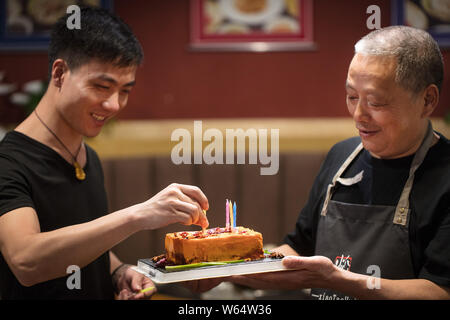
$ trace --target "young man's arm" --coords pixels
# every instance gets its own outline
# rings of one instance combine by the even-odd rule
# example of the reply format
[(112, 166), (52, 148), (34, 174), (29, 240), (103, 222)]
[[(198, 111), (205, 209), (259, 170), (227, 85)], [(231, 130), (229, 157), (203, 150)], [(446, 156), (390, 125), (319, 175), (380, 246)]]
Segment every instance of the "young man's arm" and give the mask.
[(112, 213), (86, 223), (70, 226), (48, 232), (41, 232), (38, 217), (34, 209), (30, 207), (24, 207), (8, 212), (0, 217), (0, 249), (5, 260), (20, 283), (25, 286), (29, 286), (66, 275), (67, 266), (74, 265), (84, 267), (105, 252), (137, 231), (158, 228), (172, 223), (195, 224), (207, 226), (208, 222), (201, 209), (208, 209), (208, 203), (204, 194), (196, 187), (173, 184), (168, 187), (149, 200), (131, 207)]

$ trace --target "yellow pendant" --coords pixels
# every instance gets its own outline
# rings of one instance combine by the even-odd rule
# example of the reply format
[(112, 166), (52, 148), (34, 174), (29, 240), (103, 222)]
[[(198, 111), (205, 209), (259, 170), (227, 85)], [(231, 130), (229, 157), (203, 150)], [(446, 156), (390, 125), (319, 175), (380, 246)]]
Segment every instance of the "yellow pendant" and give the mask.
[(74, 165), (75, 168), (76, 178), (81, 181), (86, 179), (86, 175), (83, 169), (76, 160), (73, 165)]

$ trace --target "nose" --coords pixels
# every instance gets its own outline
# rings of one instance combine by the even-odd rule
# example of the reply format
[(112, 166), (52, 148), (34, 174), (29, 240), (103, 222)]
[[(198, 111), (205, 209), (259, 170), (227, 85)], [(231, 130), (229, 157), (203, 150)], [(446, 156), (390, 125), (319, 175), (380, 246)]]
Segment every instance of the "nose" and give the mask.
[(367, 109), (367, 104), (364, 99), (359, 99), (358, 103), (356, 104), (352, 113), (353, 119), (357, 122), (362, 122), (367, 121), (370, 117), (370, 116)]
[(102, 107), (108, 111), (111, 112), (116, 112), (120, 110), (120, 100), (119, 93), (115, 92), (106, 100), (102, 103)]

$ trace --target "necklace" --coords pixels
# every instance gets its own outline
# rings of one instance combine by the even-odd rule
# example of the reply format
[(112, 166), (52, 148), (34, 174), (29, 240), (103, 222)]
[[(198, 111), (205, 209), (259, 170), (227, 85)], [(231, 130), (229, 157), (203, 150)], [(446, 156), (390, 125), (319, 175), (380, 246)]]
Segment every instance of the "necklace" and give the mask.
[(71, 156), (73, 160), (73, 164), (72, 164), (75, 168), (75, 174), (77, 179), (81, 181), (85, 179), (86, 175), (83, 169), (77, 161), (77, 158), (81, 149), (83, 143), (81, 143), (75, 155), (74, 156), (71, 152), (57, 136), (44, 122), (39, 116), (35, 108), (34, 112), (36, 116), (39, 120), (44, 126), (55, 138)]

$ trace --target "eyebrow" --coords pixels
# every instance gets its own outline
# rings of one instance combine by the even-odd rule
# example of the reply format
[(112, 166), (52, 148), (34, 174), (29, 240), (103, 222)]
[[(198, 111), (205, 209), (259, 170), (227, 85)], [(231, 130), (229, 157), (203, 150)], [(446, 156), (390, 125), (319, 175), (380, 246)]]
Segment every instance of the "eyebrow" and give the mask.
[[(369, 94), (376, 96), (380, 96), (382, 93), (381, 94), (380, 89), (369, 89), (365, 91)], [(346, 80), (345, 87), (355, 91), (358, 91), (347, 81)]]
[(354, 86), (353, 88), (347, 80), (345, 83), (345, 87), (347, 88), (354, 89)]
[[(114, 79), (104, 74), (101, 75), (96, 78), (107, 82), (108, 82), (115, 85), (118, 85), (118, 82)], [(127, 83), (122, 86), (134, 86), (136, 82), (135, 80), (132, 81)]]

